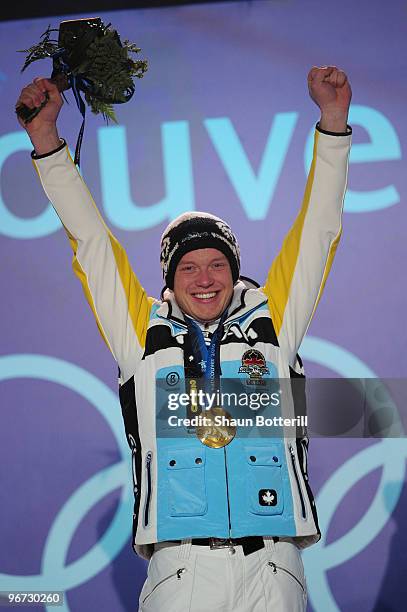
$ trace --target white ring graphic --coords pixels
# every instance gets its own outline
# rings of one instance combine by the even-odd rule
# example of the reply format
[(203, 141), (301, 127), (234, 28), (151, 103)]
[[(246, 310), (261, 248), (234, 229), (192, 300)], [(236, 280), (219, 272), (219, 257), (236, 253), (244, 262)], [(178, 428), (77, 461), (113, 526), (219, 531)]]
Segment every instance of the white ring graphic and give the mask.
[[(357, 453), (331, 475), (319, 492), (316, 502), (320, 519), (320, 526), (322, 534), (321, 541), (313, 547), (305, 550), (303, 554), (310, 600), (316, 612), (341, 612), (334, 599), (326, 575), (326, 571), (350, 559), (370, 544), (384, 527), (397, 504), (404, 484), (405, 470), (405, 461), (407, 457), (407, 439), (384, 439)], [(347, 491), (362, 478), (380, 465), (384, 466), (377, 491), (368, 511), (349, 532), (334, 542), (325, 545), (326, 536), (332, 517)], [(375, 373), (359, 359), (344, 349), (327, 341), (307, 336), (302, 345), (301, 354), (303, 358), (324, 366), (347, 378), (366, 378), (375, 377)]]
[[(122, 457), (121, 461), (102, 470), (79, 487), (56, 516), (45, 543), (42, 564), (42, 573), (37, 575), (21, 576), (0, 574), (0, 590), (49, 590), (51, 585), (57, 585), (59, 590), (68, 590), (87, 581), (100, 572), (115, 558), (129, 538), (130, 532), (129, 518), (132, 512), (132, 492), (130, 458), (121, 419), (117, 396), (103, 383), (93, 375), (74, 364), (52, 357), (25, 354), (0, 357), (0, 381), (18, 378), (32, 378), (54, 382), (78, 393), (93, 405), (105, 419), (114, 435)], [(123, 490), (115, 517), (101, 539), (84, 555), (79, 559), (66, 566), (65, 561), (71, 540), (77, 528), (91, 507), (109, 493), (119, 487)], [(61, 609), (65, 612), (70, 612), (66, 600)], [(46, 607), (51, 612), (54, 608)]]

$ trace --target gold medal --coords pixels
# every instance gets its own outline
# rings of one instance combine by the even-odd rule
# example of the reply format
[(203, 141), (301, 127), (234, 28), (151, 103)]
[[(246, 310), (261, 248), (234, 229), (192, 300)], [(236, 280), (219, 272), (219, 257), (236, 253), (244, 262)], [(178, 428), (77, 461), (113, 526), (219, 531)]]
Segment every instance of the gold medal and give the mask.
[(218, 406), (209, 410), (203, 411), (201, 417), (205, 420), (205, 424), (196, 428), (196, 434), (199, 440), (205, 445), (212, 448), (221, 448), (230, 443), (235, 436), (237, 427), (230, 424), (231, 420), (230, 414)]

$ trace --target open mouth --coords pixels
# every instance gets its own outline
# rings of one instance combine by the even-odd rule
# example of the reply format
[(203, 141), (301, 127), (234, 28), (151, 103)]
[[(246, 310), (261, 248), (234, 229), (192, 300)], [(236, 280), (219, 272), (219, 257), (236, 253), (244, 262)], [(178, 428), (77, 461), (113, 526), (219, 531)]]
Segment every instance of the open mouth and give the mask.
[(192, 297), (197, 300), (204, 303), (209, 302), (213, 300), (217, 297), (218, 293), (217, 291), (212, 291), (210, 292), (204, 292), (192, 294)]

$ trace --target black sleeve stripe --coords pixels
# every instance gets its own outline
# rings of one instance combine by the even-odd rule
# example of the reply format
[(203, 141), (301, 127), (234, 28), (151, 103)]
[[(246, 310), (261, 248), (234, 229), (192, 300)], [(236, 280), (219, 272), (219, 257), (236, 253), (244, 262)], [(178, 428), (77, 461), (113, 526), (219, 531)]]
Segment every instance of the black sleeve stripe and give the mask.
[(319, 121), (316, 125), (316, 129), (321, 133), (328, 135), (335, 136), (347, 136), (351, 134), (352, 134), (352, 130), (351, 126), (347, 125), (347, 131), (345, 132), (332, 132), (324, 130), (319, 126)]
[(61, 138), (61, 145), (55, 149), (47, 153), (39, 155), (35, 153), (35, 150), (32, 151), (31, 154), (32, 159), (36, 159), (36, 160), (45, 158), (50, 156), (60, 151), (66, 147), (66, 142), (65, 140)]

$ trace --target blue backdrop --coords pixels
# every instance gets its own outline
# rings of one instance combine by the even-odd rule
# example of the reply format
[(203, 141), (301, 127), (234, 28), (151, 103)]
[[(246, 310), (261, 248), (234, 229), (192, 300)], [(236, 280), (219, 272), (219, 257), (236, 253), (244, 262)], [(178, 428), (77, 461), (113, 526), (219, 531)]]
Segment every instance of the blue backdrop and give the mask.
[[(82, 172), (107, 222), (126, 250), (148, 294), (157, 296), (161, 288), (158, 242), (167, 222), (186, 209), (208, 210), (231, 222), (242, 246), (243, 273), (262, 281), (300, 205), (310, 156), (310, 139), (319, 112), (307, 96), (306, 75), (312, 65), (334, 64), (347, 71), (354, 90), (350, 118), (354, 133), (342, 239), (328, 284), (301, 351), (309, 376), (405, 377), (407, 368), (405, 341), (406, 182), (403, 148), (405, 144), (406, 7), (403, 1), (282, 2), (262, 0), (100, 14), (126, 38), (139, 43), (151, 66), (130, 104), (116, 108), (120, 124), (106, 127), (99, 117), (88, 116), (82, 155)], [(145, 574), (145, 563), (130, 551), (132, 493), (129, 459), (116, 391), (116, 367), (101, 338), (70, 266), (71, 252), (58, 219), (46, 200), (29, 159), (30, 143), (16, 122), (12, 109), (21, 87), (37, 75), (49, 76), (52, 66), (45, 60), (19, 75), (24, 56), (15, 52), (35, 43), (50, 23), (57, 28), (60, 18), (0, 23), (0, 242), (2, 269), (2, 291), (0, 459), (0, 590), (65, 590), (65, 610), (133, 611)], [(310, 476), (316, 493), (323, 539), (304, 554), (312, 611), (404, 611), (406, 598), (407, 537), (403, 517), (407, 512), (405, 480), (406, 440), (311, 440)], [(60, 132), (74, 148), (81, 119), (71, 94), (61, 113)]]

